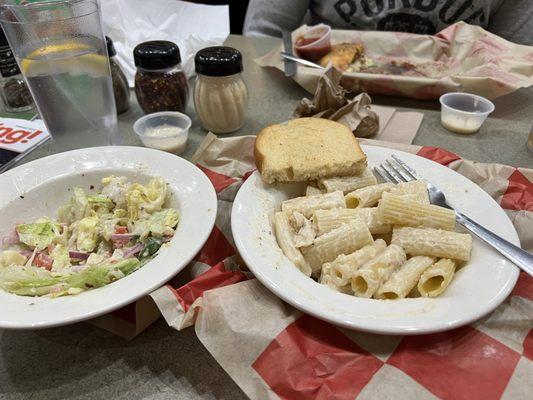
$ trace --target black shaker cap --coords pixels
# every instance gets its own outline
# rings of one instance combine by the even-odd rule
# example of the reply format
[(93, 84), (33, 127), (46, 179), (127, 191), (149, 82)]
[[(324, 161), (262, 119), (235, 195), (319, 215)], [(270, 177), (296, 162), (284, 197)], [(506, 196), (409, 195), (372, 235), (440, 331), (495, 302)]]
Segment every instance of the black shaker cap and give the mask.
[(133, 51), (135, 64), (138, 67), (149, 69), (162, 69), (174, 66), (181, 62), (180, 52), (178, 47), (175, 43), (168, 41), (158, 40), (156, 41), (150, 41), (144, 42), (136, 46)]
[(241, 72), (243, 68), (242, 61), (242, 55), (238, 50), (231, 47), (223, 46), (216, 46), (205, 48), (197, 52), (195, 59), (195, 69), (198, 74), (210, 76), (227, 76), (236, 74)]
[(111, 38), (107, 36), (105, 36), (106, 43), (108, 55), (110, 57), (112, 57), (116, 55), (116, 50), (114, 46), (113, 42)]

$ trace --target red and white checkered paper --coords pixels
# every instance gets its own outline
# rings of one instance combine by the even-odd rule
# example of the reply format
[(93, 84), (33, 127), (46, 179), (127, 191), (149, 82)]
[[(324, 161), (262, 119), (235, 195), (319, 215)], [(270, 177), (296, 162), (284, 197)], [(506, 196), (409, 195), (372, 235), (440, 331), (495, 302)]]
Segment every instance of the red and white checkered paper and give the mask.
[[(193, 160), (211, 180), (218, 195), (218, 215), (215, 229), (189, 271), (195, 278), (183, 286), (171, 282), (151, 295), (169, 325), (179, 330), (194, 324), (199, 339), (247, 395), (255, 399), (397, 399), (533, 399), (533, 279), (522, 272), (511, 296), (490, 315), (472, 325), (442, 333), (417, 336), (383, 336), (342, 329), (297, 311), (272, 294), (247, 272), (235, 251), (230, 228), (230, 214), (233, 200), (240, 186), (254, 170), (253, 149), (255, 136), (220, 139), (210, 134), (200, 146)], [(396, 144), (362, 139), (361, 143), (395, 148), (417, 154), (445, 165), (464, 175), (482, 187), (505, 209), (519, 233), (523, 248), (533, 251), (533, 170), (524, 169), (495, 164), (482, 164), (462, 159), (457, 155), (440, 148)]]

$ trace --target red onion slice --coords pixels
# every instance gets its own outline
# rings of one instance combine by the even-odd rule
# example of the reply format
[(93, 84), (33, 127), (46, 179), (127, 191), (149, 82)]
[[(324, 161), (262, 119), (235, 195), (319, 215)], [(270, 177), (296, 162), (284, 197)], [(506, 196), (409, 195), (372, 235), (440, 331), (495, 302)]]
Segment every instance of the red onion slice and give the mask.
[(142, 243), (138, 243), (132, 247), (124, 249), (123, 250), (123, 257), (126, 259), (131, 257), (137, 254), (143, 250), (144, 246)]
[(69, 251), (69, 257), (72, 259), (85, 260), (89, 258), (90, 253), (75, 251)]

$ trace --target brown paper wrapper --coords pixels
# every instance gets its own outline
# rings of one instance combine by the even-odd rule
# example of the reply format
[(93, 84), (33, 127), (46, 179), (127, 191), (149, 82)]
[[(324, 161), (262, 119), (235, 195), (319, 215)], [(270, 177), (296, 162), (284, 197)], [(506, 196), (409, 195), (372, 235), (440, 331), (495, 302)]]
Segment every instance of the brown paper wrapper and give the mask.
[[(342, 30), (333, 30), (331, 38), (333, 44), (344, 42), (363, 43), (368, 58), (387, 64), (412, 63), (417, 66), (417, 73), (411, 71), (403, 75), (346, 72), (342, 75), (341, 84), (350, 91), (374, 94), (393, 95), (421, 99), (435, 99), (447, 92), (470, 92), (492, 99), (512, 92), (521, 88), (533, 85), (533, 73), (530, 67), (533, 60), (533, 47), (515, 44), (488, 32), (479, 27), (459, 21), (433, 36), (393, 32)], [(294, 79), (309, 92), (314, 92), (322, 70), (299, 65)], [(280, 56), (281, 44), (256, 61), (259, 65), (273, 67), (283, 70), (283, 62)], [(293, 42), (309, 28), (305, 24), (292, 33)]]
[(380, 125), (378, 115), (371, 108), (371, 99), (366, 93), (362, 93), (352, 99), (347, 98), (348, 92), (340, 86), (339, 82), (342, 75), (336, 69), (329, 67), (319, 79), (317, 85), (316, 91), (312, 100), (305, 98), (301, 100), (294, 111), (293, 115), (295, 118), (306, 117), (310, 117), (323, 118), (339, 122), (349, 127), (357, 137), (368, 137), (373, 136), (378, 133)]

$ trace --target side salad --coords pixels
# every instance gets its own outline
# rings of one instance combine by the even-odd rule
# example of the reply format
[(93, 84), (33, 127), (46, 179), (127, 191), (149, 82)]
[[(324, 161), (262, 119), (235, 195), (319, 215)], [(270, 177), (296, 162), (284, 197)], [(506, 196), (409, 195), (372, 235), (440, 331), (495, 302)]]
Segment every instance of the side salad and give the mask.
[(153, 178), (146, 185), (130, 182), (125, 177), (110, 176), (102, 179), (102, 189), (88, 194), (81, 188), (73, 188), (73, 195), (68, 203), (59, 208), (56, 219), (44, 217), (30, 223), (19, 223), (2, 242), (4, 250), (0, 255), (0, 288), (8, 292), (25, 296), (45, 296), (54, 297), (77, 294), (83, 291), (104, 286), (134, 272), (155, 256), (161, 247), (172, 238), (179, 221), (178, 210), (164, 206), (169, 195), (166, 182), (160, 178)]

